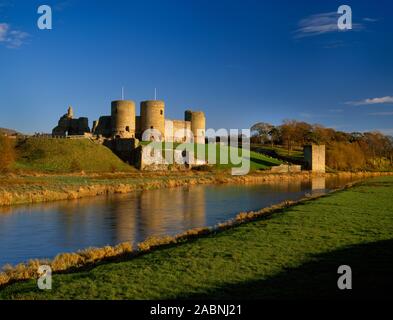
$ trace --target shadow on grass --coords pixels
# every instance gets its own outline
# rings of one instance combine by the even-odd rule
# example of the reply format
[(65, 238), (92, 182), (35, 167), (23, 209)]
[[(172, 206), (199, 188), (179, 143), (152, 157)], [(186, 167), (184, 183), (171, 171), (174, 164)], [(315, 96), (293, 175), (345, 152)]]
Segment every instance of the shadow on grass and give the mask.
[[(286, 270), (270, 278), (233, 284), (224, 285), (206, 293), (190, 295), (179, 295), (179, 299), (281, 299), (393, 299), (393, 239), (353, 246), (347, 248), (318, 255), (313, 257), (314, 261), (308, 262), (296, 268)], [(352, 270), (352, 290), (338, 290), (337, 281), (340, 276), (336, 271), (340, 265), (349, 265)]]
[(279, 163), (275, 163), (275, 162), (262, 159), (257, 158), (253, 156), (249, 157), (243, 157), (244, 160), (248, 160), (252, 163), (257, 164), (255, 165), (260, 165), (268, 168), (269, 167), (279, 165)]

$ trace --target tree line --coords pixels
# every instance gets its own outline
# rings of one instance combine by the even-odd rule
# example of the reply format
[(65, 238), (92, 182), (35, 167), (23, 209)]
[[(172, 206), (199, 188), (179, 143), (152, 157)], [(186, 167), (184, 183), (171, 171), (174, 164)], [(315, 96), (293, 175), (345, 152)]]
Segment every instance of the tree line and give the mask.
[(305, 122), (294, 120), (284, 120), (282, 124), (278, 126), (263, 122), (257, 123), (251, 127), (251, 143), (283, 147), (287, 149), (289, 155), (294, 148), (299, 148), (308, 144), (322, 144), (326, 145), (326, 158), (327, 166), (333, 169), (340, 170), (377, 170), (391, 169), (393, 165), (393, 137), (385, 135), (378, 131), (372, 132), (351, 132), (351, 133), (340, 131), (317, 124), (310, 124)]

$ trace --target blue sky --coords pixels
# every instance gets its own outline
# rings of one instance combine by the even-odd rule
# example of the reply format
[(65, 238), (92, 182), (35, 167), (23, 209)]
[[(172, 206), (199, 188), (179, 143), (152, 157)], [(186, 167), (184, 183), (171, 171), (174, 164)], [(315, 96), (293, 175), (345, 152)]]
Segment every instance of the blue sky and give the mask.
[[(14, 128), (24, 132), (50, 132), (69, 104), (73, 106), (76, 116), (88, 116), (90, 122), (110, 112), (110, 101), (121, 97), (121, 86), (125, 87), (126, 98), (137, 102), (154, 98), (154, 88), (158, 87), (158, 98), (166, 101), (166, 117), (174, 119), (183, 118), (184, 109), (203, 109), (207, 116), (207, 126), (211, 128), (247, 128), (259, 121), (280, 124), (283, 119), (296, 119), (349, 131), (380, 130), (393, 136), (393, 1), (315, 1), (209, 0), (79, 1), (75, 0), (61, 1), (0, 0), (0, 127)], [(343, 32), (336, 29), (337, 9), (342, 4), (351, 5), (354, 29)], [(39, 30), (37, 26), (37, 7), (43, 4), (51, 5), (53, 12), (53, 30)]]

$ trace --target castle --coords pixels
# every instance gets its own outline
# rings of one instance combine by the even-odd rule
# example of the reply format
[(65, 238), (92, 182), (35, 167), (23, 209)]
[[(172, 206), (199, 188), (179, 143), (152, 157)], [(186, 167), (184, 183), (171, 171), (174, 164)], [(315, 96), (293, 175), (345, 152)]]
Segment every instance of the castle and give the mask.
[(52, 131), (52, 136), (57, 137), (71, 135), (69, 136), (78, 135), (83, 135), (86, 133), (90, 133), (90, 129), (88, 125), (88, 118), (82, 117), (75, 120), (72, 107), (69, 107), (67, 113), (65, 114), (59, 119), (58, 124)]
[(69, 107), (68, 113), (62, 116), (59, 121), (57, 126), (52, 130), (52, 136), (56, 137), (75, 136), (87, 136), (110, 139), (135, 139), (148, 141), (157, 139), (157, 135), (144, 136), (143, 133), (147, 130), (158, 132), (160, 141), (177, 142), (183, 142), (190, 141), (191, 135), (195, 143), (205, 144), (205, 133), (206, 119), (204, 113), (200, 111), (193, 111), (189, 110), (185, 111), (184, 120), (171, 120), (165, 118), (165, 105), (164, 101), (156, 100), (150, 100), (141, 102), (140, 107), (140, 115), (136, 116), (135, 102), (130, 100), (116, 100), (111, 103), (111, 116), (101, 116), (98, 120), (93, 122), (93, 126), (91, 132), (88, 123), (88, 119), (84, 117), (82, 118), (74, 119), (72, 107)]
[[(134, 164), (141, 169), (147, 168), (145, 159), (146, 155), (143, 151), (144, 147), (139, 141), (161, 141), (182, 143), (192, 141), (198, 144), (205, 144), (206, 118), (202, 111), (185, 110), (184, 120), (171, 120), (165, 118), (165, 102), (158, 100), (148, 100), (140, 103), (140, 116), (136, 115), (135, 101), (127, 100), (116, 100), (111, 102), (111, 116), (102, 116), (94, 123), (91, 131), (88, 125), (88, 117), (74, 118), (72, 106), (68, 108), (68, 112), (60, 118), (57, 125), (52, 132), (52, 137), (85, 138), (89, 138), (110, 148), (123, 160)], [(305, 164), (303, 168), (320, 173), (325, 173), (325, 146), (311, 145), (304, 147)], [(273, 168), (272, 172), (297, 172), (301, 170), (301, 166), (281, 165)], [(199, 165), (206, 164), (205, 160), (196, 159), (192, 160), (185, 152), (186, 163)]]

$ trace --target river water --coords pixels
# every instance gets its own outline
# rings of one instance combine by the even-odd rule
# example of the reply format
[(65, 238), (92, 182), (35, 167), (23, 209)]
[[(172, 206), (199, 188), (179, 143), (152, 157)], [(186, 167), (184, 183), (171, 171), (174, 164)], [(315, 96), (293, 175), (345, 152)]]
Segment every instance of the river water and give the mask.
[(192, 228), (204, 226), (211, 226), (230, 219), (240, 212), (260, 209), (287, 200), (297, 200), (310, 193), (323, 192), (342, 186), (351, 180), (345, 179), (316, 177), (311, 181), (298, 181), (257, 184), (219, 185), (204, 185), (144, 191), (120, 195), (114, 195), (13, 207), (0, 207), (0, 266), (9, 263), (14, 264), (34, 258), (52, 258), (60, 252), (71, 252), (92, 246), (97, 247), (116, 244), (127, 241), (135, 243), (142, 241), (150, 236), (173, 235)]

